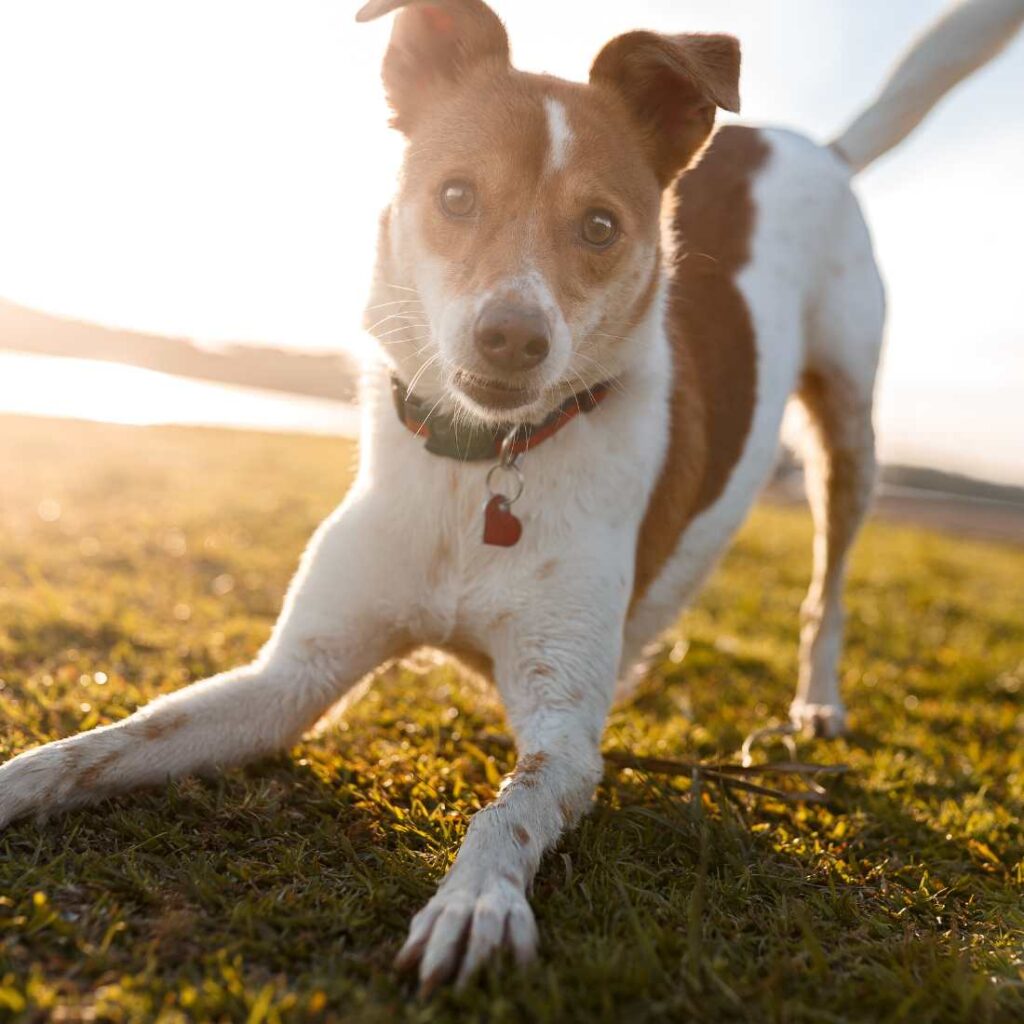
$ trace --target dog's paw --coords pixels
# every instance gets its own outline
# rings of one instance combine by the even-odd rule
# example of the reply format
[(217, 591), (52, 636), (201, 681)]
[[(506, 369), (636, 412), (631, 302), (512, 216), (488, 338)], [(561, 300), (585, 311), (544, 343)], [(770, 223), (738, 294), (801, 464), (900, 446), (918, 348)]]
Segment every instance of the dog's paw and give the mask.
[(400, 970), (410, 970), (419, 964), (420, 996), (427, 997), (441, 984), (455, 977), (457, 987), (461, 988), (484, 963), (504, 947), (510, 949), (519, 965), (525, 965), (535, 957), (538, 937), (535, 919), (524, 893), (517, 883), (503, 877), (487, 877), (478, 882), (460, 882), (454, 877), (448, 880), (431, 900), (412, 920), (409, 935), (394, 964)]
[(99, 735), (102, 730), (46, 744), (29, 750), (0, 765), (0, 829), (16, 820), (29, 817), (42, 821), (54, 814), (73, 808), (94, 798), (103, 773), (109, 766), (113, 755), (85, 747), (82, 738)]
[(59, 761), (47, 747), (40, 747), (20, 755), (0, 765), (0, 828), (4, 828), (14, 820), (36, 813), (42, 815), (58, 787), (60, 776)]
[(818, 738), (835, 738), (846, 733), (846, 713), (842, 703), (828, 704), (811, 703), (800, 701), (794, 701), (790, 708), (790, 718), (793, 724), (801, 733)]

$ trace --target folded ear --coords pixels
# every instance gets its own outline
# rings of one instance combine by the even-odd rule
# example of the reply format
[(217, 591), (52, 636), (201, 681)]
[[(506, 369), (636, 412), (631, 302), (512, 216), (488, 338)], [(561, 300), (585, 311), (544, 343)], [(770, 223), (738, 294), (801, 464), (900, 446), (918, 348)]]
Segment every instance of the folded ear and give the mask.
[(431, 102), (437, 89), (458, 82), (468, 69), (486, 60), (508, 67), (510, 60), (508, 38), (500, 19), (482, 0), (371, 0), (356, 14), (357, 21), (370, 21), (393, 11), (399, 10), (384, 60), (382, 75), (388, 99), (394, 113), (392, 124), (407, 134)]
[(740, 106), (739, 90), (740, 50), (738, 39), (727, 35), (684, 35), (668, 36), (637, 30), (614, 39), (605, 46), (591, 66), (590, 82), (611, 87), (625, 100), (637, 124), (644, 131), (658, 177), (664, 187), (691, 162), (709, 136), (717, 107), (738, 113)]

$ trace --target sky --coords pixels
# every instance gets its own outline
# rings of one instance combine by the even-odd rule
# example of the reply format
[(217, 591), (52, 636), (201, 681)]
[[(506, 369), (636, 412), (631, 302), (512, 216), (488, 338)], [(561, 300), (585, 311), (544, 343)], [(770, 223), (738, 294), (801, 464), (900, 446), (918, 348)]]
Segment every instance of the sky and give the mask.
[[(42, 309), (104, 323), (219, 342), (234, 339), (322, 349), (354, 344), (372, 261), (377, 214), (387, 201), (402, 146), (388, 127), (378, 72), (389, 24), (355, 25), (356, 0), (0, 0), (0, 296)], [(1024, 42), (1017, 40), (1001, 59), (961, 86), (913, 137), (857, 180), (889, 291), (891, 314), (876, 417), (883, 457), (1024, 483), (1024, 318), (1020, 314), (1020, 243), (1024, 220)], [(827, 142), (866, 104), (905, 45), (945, 7), (944, 0), (681, 0), (497, 0), (519, 67), (584, 79), (591, 59), (609, 37), (632, 28), (734, 32), (744, 43), (743, 121), (788, 126)]]

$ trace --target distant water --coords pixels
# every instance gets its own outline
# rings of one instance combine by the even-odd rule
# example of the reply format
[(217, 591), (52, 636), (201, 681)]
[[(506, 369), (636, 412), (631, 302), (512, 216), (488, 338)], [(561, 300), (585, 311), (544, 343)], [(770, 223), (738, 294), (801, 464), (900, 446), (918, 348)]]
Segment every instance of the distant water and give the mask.
[(90, 420), (133, 425), (183, 424), (336, 435), (355, 437), (359, 431), (359, 410), (348, 404), (182, 378), (150, 370), (113, 363), (0, 351), (0, 414), (9, 413)]

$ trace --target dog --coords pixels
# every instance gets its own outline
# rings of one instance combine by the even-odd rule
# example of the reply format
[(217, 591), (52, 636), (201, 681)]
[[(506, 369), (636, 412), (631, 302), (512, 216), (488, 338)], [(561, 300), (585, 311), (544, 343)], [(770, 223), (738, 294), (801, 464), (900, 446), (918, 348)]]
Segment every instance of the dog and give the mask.
[(0, 768), (0, 826), (29, 813), (44, 816), (138, 786), (235, 765), (287, 749), (379, 666), (428, 645), (491, 677), (504, 703), (519, 757), (494, 802), (474, 816), (454, 864), (433, 898), (415, 917), (397, 964), (418, 971), (425, 992), (451, 977), (462, 983), (502, 948), (526, 963), (539, 939), (526, 892), (543, 853), (587, 811), (602, 773), (601, 736), (612, 700), (641, 678), (644, 647), (678, 617), (740, 524), (774, 465), (784, 408), (795, 397), (810, 421), (806, 480), (815, 527), (813, 577), (801, 614), (799, 676), (790, 715), (795, 726), (827, 737), (841, 733), (846, 718), (838, 687), (844, 566), (869, 502), (875, 468), (871, 401), (885, 315), (883, 288), (851, 177), (901, 139), (954, 82), (995, 54), (1024, 20), (1021, 0), (973, 0), (957, 8), (916, 45), (873, 105), (828, 147), (789, 132), (729, 125), (713, 133), (717, 109), (739, 111), (740, 46), (731, 36), (626, 33), (604, 46), (583, 85), (514, 70), (504, 25), (483, 0), (369, 0), (359, 21), (397, 12), (382, 71), (395, 126), (409, 140), (395, 199), (383, 216), (365, 328), (379, 340), (382, 364), (366, 381), (360, 473), (341, 506), (318, 529), (302, 560), (271, 639), (254, 663), (162, 697), (120, 722), (25, 752)]

